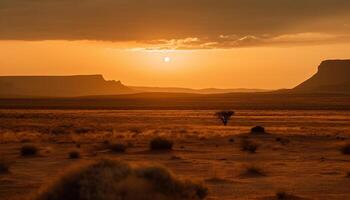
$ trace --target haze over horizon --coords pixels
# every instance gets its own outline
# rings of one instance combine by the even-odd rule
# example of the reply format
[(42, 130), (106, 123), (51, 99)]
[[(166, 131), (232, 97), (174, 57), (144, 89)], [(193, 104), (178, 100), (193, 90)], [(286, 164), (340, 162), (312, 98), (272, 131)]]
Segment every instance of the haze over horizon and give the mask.
[(317, 67), (323, 59), (350, 59), (350, 0), (230, 0), (197, 0), (193, 1), (177, 0), (138, 0), (122, 1), (102, 0), (68, 1), (40, 0), (36, 1), (14, 0), (0, 0), (0, 76), (9, 75), (57, 75), (102, 74), (108, 80), (121, 80), (125, 85), (167, 87), (202, 88), (254, 88), (269, 89), (292, 88), (307, 79), (317, 71)]

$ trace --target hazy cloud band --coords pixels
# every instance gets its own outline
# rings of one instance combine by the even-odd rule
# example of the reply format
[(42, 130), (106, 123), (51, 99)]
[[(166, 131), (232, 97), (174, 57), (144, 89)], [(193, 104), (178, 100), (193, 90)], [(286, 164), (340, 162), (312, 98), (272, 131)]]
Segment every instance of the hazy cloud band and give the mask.
[(230, 48), (244, 46), (251, 46), (277, 44), (337, 42), (348, 41), (350, 33), (350, 0), (344, 0), (59, 0), (0, 0), (0, 40), (85, 40), (122, 41), (136, 41), (140, 43), (152, 44), (157, 48), (189, 49), (204, 48)]

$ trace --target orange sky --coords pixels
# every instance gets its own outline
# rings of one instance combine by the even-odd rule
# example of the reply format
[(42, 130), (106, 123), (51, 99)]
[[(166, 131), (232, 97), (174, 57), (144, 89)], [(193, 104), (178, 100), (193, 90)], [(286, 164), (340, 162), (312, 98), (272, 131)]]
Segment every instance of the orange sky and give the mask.
[[(339, 58), (350, 58), (350, 44), (317, 45), (285, 47), (249, 47), (249, 48), (197, 50), (150, 51), (134, 49), (124, 49), (124, 47), (135, 44), (126, 44), (118, 45), (114, 43), (81, 41), (70, 42), (66, 41), (46, 41), (34, 42), (12, 41), (1, 41), (0, 45), (1, 65), (0, 75), (60, 75), (83, 74), (103, 74), (106, 79), (121, 80), (124, 84), (131, 85), (162, 86), (190, 87), (195, 88), (213, 87), (228, 88), (242, 87), (249, 88), (264, 88), (268, 89), (293, 87), (315, 73), (321, 60)], [(164, 62), (164, 57), (171, 57), (171, 62)]]
[[(0, 75), (60, 75), (83, 74), (103, 74), (105, 78), (119, 80), (128, 85), (189, 87), (194, 88), (216, 87), (221, 88), (257, 88), (272, 89), (293, 87), (315, 73), (320, 62), (326, 59), (345, 59), (350, 57), (350, 1), (346, 0), (195, 0), (131, 0), (127, 1), (113, 0), (58, 1), (54, 0), (39, 0), (35, 1), (17, 0), (1, 0), (0, 11)], [(164, 62), (164, 57), (169, 57), (171, 62)]]

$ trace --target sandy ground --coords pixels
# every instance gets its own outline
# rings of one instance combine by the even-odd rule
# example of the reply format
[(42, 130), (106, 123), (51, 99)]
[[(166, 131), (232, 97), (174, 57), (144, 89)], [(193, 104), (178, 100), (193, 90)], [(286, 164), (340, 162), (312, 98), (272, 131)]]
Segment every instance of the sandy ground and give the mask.
[[(0, 174), (0, 199), (22, 199), (67, 167), (79, 161), (68, 159), (68, 153), (76, 149), (82, 153), (81, 161), (106, 157), (123, 160), (134, 164), (153, 163), (164, 165), (180, 176), (204, 181), (209, 188), (209, 199), (272, 199), (276, 192), (283, 191), (305, 199), (340, 200), (350, 199), (350, 178), (345, 177), (350, 170), (350, 155), (344, 155), (339, 151), (340, 147), (350, 141), (350, 111), (260, 111), (238, 110), (228, 126), (224, 128), (214, 116), (215, 111), (144, 111), (140, 110), (128, 111), (110, 111), (106, 110), (92, 111), (35, 110), (0, 110), (0, 157), (11, 161), (10, 173)], [(152, 152), (148, 150), (149, 140), (158, 135), (170, 138), (175, 142), (174, 150), (169, 152)], [(104, 141), (130, 143), (126, 153), (112, 153), (105, 148)], [(26, 144), (33, 144), (41, 148), (38, 156), (26, 158), (19, 156), (20, 148)], [(241, 150), (241, 144), (245, 139), (259, 144), (256, 153), (248, 153)], [(269, 134), (257, 135), (249, 133), (250, 128), (256, 125), (265, 126)], [(243, 173), (250, 166), (254, 166), (261, 170), (264, 176), (255, 176)], [(284, 142), (276, 141), (280, 137)]]

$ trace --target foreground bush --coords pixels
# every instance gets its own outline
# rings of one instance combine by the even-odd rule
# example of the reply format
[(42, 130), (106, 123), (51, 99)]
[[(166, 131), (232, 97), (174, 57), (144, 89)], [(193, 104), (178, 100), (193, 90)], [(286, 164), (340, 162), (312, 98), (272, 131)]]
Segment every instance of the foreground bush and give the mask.
[(174, 143), (170, 140), (165, 138), (159, 137), (155, 137), (157, 138), (152, 139), (150, 143), (150, 149), (153, 150), (172, 150), (173, 144)]
[(346, 155), (350, 155), (350, 143), (345, 145), (340, 149), (342, 153)]
[(122, 162), (110, 160), (99, 160), (101, 161), (87, 162), (83, 163), (65, 172), (48, 186), (41, 189), (31, 200), (197, 200), (204, 199), (207, 194), (207, 188), (200, 184), (187, 180), (181, 180), (177, 178), (165, 168), (159, 167), (149, 167), (133, 168), (127, 164)]
[(34, 145), (26, 145), (22, 146), (20, 151), (22, 156), (34, 156), (38, 154), (39, 149)]

